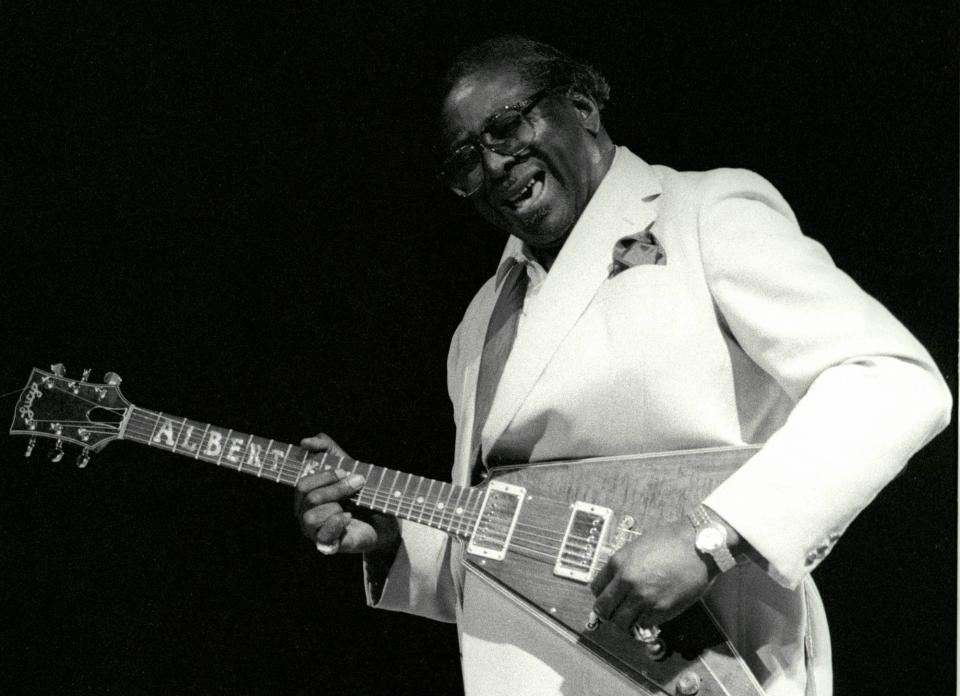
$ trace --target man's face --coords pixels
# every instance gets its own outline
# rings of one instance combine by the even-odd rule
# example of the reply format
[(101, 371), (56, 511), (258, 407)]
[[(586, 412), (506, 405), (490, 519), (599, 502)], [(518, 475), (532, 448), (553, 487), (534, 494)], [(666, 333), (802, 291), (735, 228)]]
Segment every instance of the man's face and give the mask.
[[(561, 90), (545, 96), (527, 115), (535, 130), (535, 136), (529, 147), (517, 156), (501, 155), (484, 149), (482, 153), (483, 185), (469, 198), (480, 214), (497, 227), (515, 235), (531, 246), (540, 249), (557, 249), (561, 246), (595, 190), (603, 174), (602, 159), (583, 112)], [(488, 117), (531, 96), (539, 89), (529, 84), (512, 70), (501, 68), (485, 68), (458, 81), (445, 99), (443, 111), (443, 145), (448, 153), (481, 132)]]

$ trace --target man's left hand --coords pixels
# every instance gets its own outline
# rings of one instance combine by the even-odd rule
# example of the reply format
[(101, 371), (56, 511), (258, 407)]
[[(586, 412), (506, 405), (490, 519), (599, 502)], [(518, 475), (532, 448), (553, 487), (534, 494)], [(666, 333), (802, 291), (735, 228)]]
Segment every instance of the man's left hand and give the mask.
[(636, 623), (645, 628), (658, 625), (678, 615), (704, 594), (716, 569), (705, 561), (696, 551), (694, 526), (684, 520), (672, 525), (648, 530), (636, 541), (627, 544), (617, 551), (601, 569), (591, 584), (591, 589), (596, 596), (594, 612), (603, 620), (611, 621), (628, 633)]

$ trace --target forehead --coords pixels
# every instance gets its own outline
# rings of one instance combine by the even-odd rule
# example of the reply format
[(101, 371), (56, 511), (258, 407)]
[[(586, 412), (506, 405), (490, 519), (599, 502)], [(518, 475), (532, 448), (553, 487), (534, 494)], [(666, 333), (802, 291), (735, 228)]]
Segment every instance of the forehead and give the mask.
[(442, 137), (444, 143), (449, 144), (457, 141), (472, 133), (477, 133), (481, 131), (487, 118), (504, 107), (514, 104), (530, 96), (532, 89), (528, 82), (513, 69), (493, 67), (480, 70), (464, 76), (455, 83), (444, 100), (442, 115), (443, 132)]

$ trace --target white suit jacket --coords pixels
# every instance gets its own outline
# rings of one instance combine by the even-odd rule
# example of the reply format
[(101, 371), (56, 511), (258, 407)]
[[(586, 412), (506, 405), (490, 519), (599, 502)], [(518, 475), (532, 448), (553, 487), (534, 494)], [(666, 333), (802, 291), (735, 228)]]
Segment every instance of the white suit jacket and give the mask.
[[(910, 456), (948, 423), (951, 397), (928, 353), (896, 319), (835, 266), (823, 247), (801, 233), (790, 207), (769, 183), (749, 170), (678, 171), (648, 164), (622, 147), (547, 275), (532, 311), (526, 312), (481, 436), (483, 451), (515, 460), (538, 461), (766, 442), (758, 453), (704, 501), (727, 520), (767, 561), (765, 568), (747, 563), (717, 579), (706, 600), (769, 695), (831, 692), (829, 640), (822, 606), (809, 575), (857, 514), (904, 465)], [(529, 617), (503, 607), (485, 585), (457, 570), (459, 552), (436, 531), (403, 522), (403, 543), (375, 605), (458, 622), (467, 694), (544, 694), (631, 693), (627, 685), (604, 680), (590, 659), (571, 660), (561, 640)], [(472, 441), (476, 379), (487, 323), (499, 290), (495, 275), (478, 292), (451, 342), (447, 382), (458, 428), (452, 481), (467, 485), (479, 443)], [(645, 230), (653, 234), (666, 256), (665, 265), (639, 265), (611, 276), (612, 252), (618, 240)], [(520, 241), (511, 237), (502, 259), (522, 258)]]

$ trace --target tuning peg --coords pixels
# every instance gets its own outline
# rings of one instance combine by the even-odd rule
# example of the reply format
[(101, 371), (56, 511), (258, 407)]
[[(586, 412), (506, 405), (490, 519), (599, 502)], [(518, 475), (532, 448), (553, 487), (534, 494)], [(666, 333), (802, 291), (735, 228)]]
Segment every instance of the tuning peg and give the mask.
[(84, 382), (88, 381), (91, 371), (90, 367), (82, 371), (81, 381)]
[(111, 371), (106, 373), (104, 377), (104, 382), (109, 385), (114, 386), (119, 386), (123, 379), (116, 373)]
[(55, 443), (55, 448), (48, 453), (48, 456), (51, 462), (56, 463), (62, 460), (64, 453), (62, 446), (62, 442), (59, 438)]
[(66, 369), (63, 363), (51, 364), (50, 369), (53, 374), (59, 377), (64, 377), (65, 375)]
[(31, 437), (28, 442), (24, 455), (25, 459), (31, 457), (33, 451), (36, 444), (36, 437)]
[(84, 469), (89, 464), (90, 458), (90, 452), (88, 449), (84, 449), (78, 456), (76, 460), (76, 467), (80, 469)]

